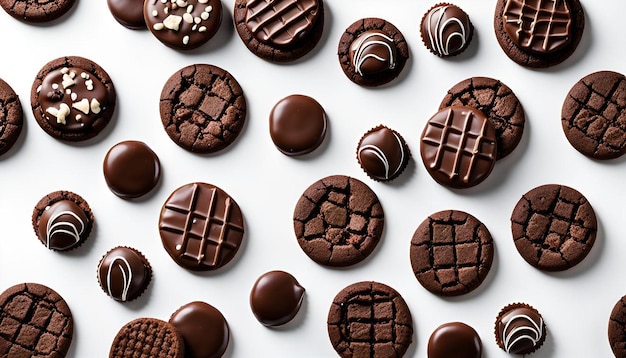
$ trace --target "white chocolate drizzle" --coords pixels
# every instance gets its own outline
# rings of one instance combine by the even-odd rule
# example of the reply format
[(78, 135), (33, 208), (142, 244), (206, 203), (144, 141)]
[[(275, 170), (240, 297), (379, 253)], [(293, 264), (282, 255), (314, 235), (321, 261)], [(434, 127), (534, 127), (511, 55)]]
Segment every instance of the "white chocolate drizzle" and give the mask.
[[(50, 243), (53, 236), (57, 234), (66, 234), (72, 237), (75, 242), (63, 248), (58, 248), (56, 249), (63, 250), (73, 246), (80, 241), (80, 235), (84, 232), (85, 224), (81, 218), (75, 213), (71, 211), (61, 211), (52, 216), (48, 221), (46, 228), (46, 244), (47, 248), (51, 248)], [(80, 229), (76, 227), (74, 223), (67, 221), (54, 222), (63, 215), (69, 215), (75, 218), (80, 225)]]
[[(432, 11), (431, 12), (428, 17), (428, 34), (430, 42), (433, 46), (435, 51), (446, 56), (453, 52), (463, 48), (466, 44), (466, 29), (464, 24), (459, 18), (453, 17), (443, 21), (444, 16), (447, 10), (450, 6), (446, 5), (438, 8)], [(460, 31), (453, 32), (445, 39), (443, 38), (445, 29), (450, 25), (455, 23), (458, 24)], [(459, 47), (454, 49), (450, 49), (450, 42), (456, 37), (460, 37), (461, 43)], [(433, 30), (432, 22), (434, 16), (438, 16), (436, 20), (436, 24)], [(436, 33), (432, 33), (434, 29)]]
[[(510, 353), (511, 348), (518, 342), (522, 340), (530, 340), (534, 346), (537, 344), (543, 335), (543, 319), (541, 319), (539, 323), (535, 322), (529, 315), (519, 314), (511, 317), (505, 325), (503, 331), (505, 335), (503, 342), (506, 353)], [(523, 320), (528, 321), (531, 325), (524, 325), (511, 330), (510, 332), (507, 332), (510, 325), (515, 320)], [(516, 336), (518, 332), (522, 333), (520, 335)]]
[(389, 56), (389, 63), (388, 68), (391, 70), (395, 68), (395, 59), (393, 55), (394, 52), (389, 43), (385, 41), (377, 40), (371, 40), (370, 37), (378, 36), (383, 38), (393, 44), (393, 39), (381, 33), (368, 33), (358, 38), (356, 44), (353, 45), (356, 50), (354, 56), (354, 64), (355, 70), (359, 75), (363, 76), (362, 67), (363, 63), (369, 58), (373, 58), (381, 62), (385, 62), (387, 60), (372, 53), (364, 55), (365, 50), (370, 46), (375, 45), (381, 45), (387, 48)]
[(393, 173), (390, 173), (390, 165), (389, 160), (383, 150), (377, 146), (372, 144), (368, 144), (360, 147), (359, 150), (359, 157), (363, 151), (368, 150), (374, 155), (378, 158), (383, 165), (385, 169), (385, 174), (384, 178), (388, 180), (391, 177), (396, 174), (400, 171), (402, 167), (402, 163), (404, 163), (405, 153), (404, 147), (401, 140), (396, 133), (393, 133), (394, 137), (396, 140), (400, 149), (401, 157), (398, 166), (394, 169)]
[[(113, 293), (111, 288), (112, 284), (112, 271), (116, 264), (116, 262), (122, 277), (122, 291), (119, 297), (121, 301), (127, 301), (128, 292), (130, 288), (132, 281), (132, 268), (130, 264), (127, 259), (123, 257), (118, 255), (113, 257), (108, 268), (106, 280), (107, 280), (107, 288), (109, 296), (115, 297)], [(118, 263), (118, 261), (122, 261)]]

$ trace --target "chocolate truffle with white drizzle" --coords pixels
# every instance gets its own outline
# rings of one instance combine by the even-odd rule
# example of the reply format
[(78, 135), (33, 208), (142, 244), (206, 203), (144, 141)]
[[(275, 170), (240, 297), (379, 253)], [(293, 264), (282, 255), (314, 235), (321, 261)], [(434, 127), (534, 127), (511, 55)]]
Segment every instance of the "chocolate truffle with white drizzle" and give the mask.
[(423, 16), (421, 24), (421, 33), (422, 39), (427, 48), (434, 54), (440, 57), (449, 57), (457, 55), (464, 51), (468, 47), (473, 35), (473, 26), (468, 16), (462, 9), (457, 6), (445, 3), (441, 3), (434, 6)]
[(152, 270), (149, 263), (142, 253), (135, 249), (127, 247), (115, 247), (105, 254), (99, 262), (97, 275), (100, 286), (107, 295), (118, 301), (124, 302), (134, 300), (142, 294), (150, 283), (152, 276)]
[(546, 336), (546, 328), (541, 314), (535, 309), (527, 304), (519, 303), (508, 305), (501, 310), (496, 320), (495, 327), (495, 333), (497, 344), (508, 353), (523, 355), (531, 353), (537, 350), (544, 343)]
[(410, 158), (410, 151), (405, 141), (399, 133), (383, 125), (379, 125), (366, 133), (360, 140), (357, 150), (357, 159), (360, 165), (369, 177), (377, 181), (383, 182), (393, 180), (401, 174), (407, 165)]

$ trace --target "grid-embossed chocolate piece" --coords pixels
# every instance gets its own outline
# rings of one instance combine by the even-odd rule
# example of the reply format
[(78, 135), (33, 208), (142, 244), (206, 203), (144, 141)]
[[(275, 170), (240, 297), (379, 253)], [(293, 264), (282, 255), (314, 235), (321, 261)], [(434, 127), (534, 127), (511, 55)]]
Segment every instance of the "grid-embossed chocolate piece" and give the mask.
[(158, 358), (183, 358), (185, 353), (184, 341), (182, 336), (172, 324), (158, 319), (150, 318), (138, 318), (127, 323), (119, 330), (112, 343), (109, 354), (109, 358), (145, 357)]
[(170, 256), (181, 266), (191, 270), (213, 270), (221, 267), (230, 261), (236, 253), (242, 241), (244, 233), (244, 225), (242, 213), (236, 202), (226, 193), (218, 187), (204, 183), (190, 183), (179, 188), (172, 193), (163, 206), (160, 217), (159, 228), (163, 245)]
[(613, 353), (616, 358), (626, 358), (626, 295), (619, 299), (614, 306), (611, 312), (608, 324), (608, 339)]
[(568, 140), (573, 147), (583, 154), (595, 159), (612, 159), (623, 155), (626, 151), (626, 78), (623, 74), (611, 71), (598, 71), (585, 76), (572, 87), (563, 103), (562, 112), (562, 126)]
[(299, 41), (304, 33), (310, 32), (317, 20), (319, 7), (318, 0), (249, 0), (247, 4), (246, 20), (246, 24), (250, 30), (258, 40), (267, 43), (277, 46), (288, 46)]
[(466, 188), (476, 185), (484, 180), (491, 172), (496, 160), (496, 136), (494, 128), (482, 112), (470, 107), (455, 107), (443, 108), (429, 120), (422, 134), (421, 147), (421, 156), (428, 171), (435, 180), (441, 184), (455, 188)]
[(524, 194), (515, 207), (511, 216), (512, 235), (517, 249), (522, 257), (529, 263), (539, 269), (549, 271), (561, 271), (573, 267), (585, 258), (595, 242), (597, 230), (597, 220), (593, 209), (585, 197), (576, 190), (566, 186), (553, 184), (548, 184), (537, 187)]
[(329, 337), (333, 347), (341, 357), (402, 357), (412, 342), (413, 326), (411, 314), (406, 303), (399, 293), (389, 286), (376, 282), (359, 282), (346, 287), (336, 295), (330, 308), (327, 323)]
[(313, 260), (320, 264), (328, 266), (346, 266), (354, 264), (363, 260), (373, 251), (379, 241), (382, 234), (384, 223), (384, 215), (382, 207), (375, 193), (364, 183), (356, 179), (341, 175), (335, 175), (320, 180), (314, 183), (302, 194), (295, 207), (293, 219), (295, 233), (299, 244), (305, 253)]
[(61, 296), (53, 290), (43, 285), (35, 283), (22, 283), (9, 288), (0, 295), (0, 356), (5, 357), (64, 357), (67, 353), (73, 337), (73, 320), (71, 312), (67, 304)]
[(490, 233), (484, 224), (470, 214), (455, 210), (448, 210), (435, 213), (424, 220), (416, 230), (411, 241), (410, 252), (411, 265), (418, 281), (428, 290), (436, 295), (447, 296), (455, 296), (465, 294), (477, 288), (484, 280), (490, 270), (493, 259), (493, 241)]

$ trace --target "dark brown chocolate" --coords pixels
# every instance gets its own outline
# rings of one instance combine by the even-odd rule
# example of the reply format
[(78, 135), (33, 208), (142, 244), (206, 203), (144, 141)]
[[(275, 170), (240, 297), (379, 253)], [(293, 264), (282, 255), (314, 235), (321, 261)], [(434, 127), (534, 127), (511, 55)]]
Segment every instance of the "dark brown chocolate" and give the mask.
[(0, 80), (0, 155), (2, 155), (9, 151), (17, 141), (22, 130), (24, 119), (23, 109), (19, 97), (10, 85), (1, 79)]
[(161, 172), (159, 160), (157, 156), (145, 143), (137, 141), (124, 141), (115, 145), (107, 152), (103, 164), (103, 169), (105, 180), (110, 190), (116, 195), (122, 198), (137, 198), (147, 193), (153, 189), (159, 181)]
[(312, 98), (304, 95), (291, 95), (279, 101), (273, 108), (269, 116), (270, 135), (277, 148), (283, 153), (290, 156), (303, 155), (311, 152), (317, 148), (323, 141), (325, 137), (327, 128), (327, 116), (322, 106)]
[(408, 163), (410, 156), (410, 151), (405, 141), (399, 133), (385, 126), (379, 125), (366, 133), (360, 140), (357, 150), (357, 160), (368, 176), (377, 181), (389, 181), (394, 179), (402, 173)]
[(149, 263), (142, 253), (135, 249), (127, 247), (115, 247), (106, 253), (99, 262), (97, 272), (98, 282), (105, 293), (112, 298), (118, 301), (125, 302), (134, 300), (142, 294), (150, 283), (152, 276), (152, 270)]
[(459, 322), (452, 322), (443, 324), (436, 329), (431, 335), (428, 342), (428, 358), (482, 358), (482, 342), (477, 332), (471, 327), (466, 324)]
[(501, 348), (508, 353), (522, 355), (531, 353), (537, 350), (544, 342), (546, 335), (546, 328), (541, 314), (534, 308), (525, 304), (512, 304), (503, 308), (496, 319), (495, 328), (496, 341)]
[(149, 357), (152, 358), (185, 358), (185, 344), (182, 336), (172, 324), (155, 318), (141, 317), (133, 320), (123, 325), (118, 332), (112, 342), (109, 353), (109, 358)]
[(185, 345), (185, 358), (221, 358), (228, 346), (230, 335), (229, 327), (226, 320), (219, 310), (207, 303), (198, 301), (194, 301), (182, 306), (170, 317), (169, 321), (183, 337)]
[(75, 202), (68, 200), (60, 200), (49, 206), (42, 214), (39, 221), (38, 230), (40, 240), (50, 249), (62, 251), (67, 250), (77, 245), (82, 241), (86, 231), (87, 225), (89, 220), (83, 211)]
[(108, 8), (115, 19), (123, 26), (130, 29), (146, 29), (146, 23), (143, 14), (144, 0), (107, 0)]
[(467, 14), (460, 7), (447, 3), (442, 3), (434, 6), (423, 16), (420, 30), (422, 39), (427, 48), (434, 54), (441, 57), (448, 57), (457, 55), (464, 51), (468, 46), (473, 36), (473, 26)]
[(305, 290), (291, 274), (283, 271), (271, 271), (264, 274), (258, 278), (253, 287), (250, 294), (250, 305), (253, 313), (259, 322), (266, 326), (280, 326), (290, 321), (295, 317), (299, 310), (304, 297)]
[(382, 73), (386, 71), (393, 71), (397, 64), (397, 50), (393, 38), (388, 36), (380, 30), (370, 30), (360, 33), (350, 46), (350, 58), (355, 71), (361, 76), (370, 76)]
[(288, 47), (296, 45), (310, 34), (320, 15), (320, 8), (318, 0), (249, 0), (246, 5), (246, 14), (245, 23), (248, 29), (258, 41), (272, 46), (281, 47)]

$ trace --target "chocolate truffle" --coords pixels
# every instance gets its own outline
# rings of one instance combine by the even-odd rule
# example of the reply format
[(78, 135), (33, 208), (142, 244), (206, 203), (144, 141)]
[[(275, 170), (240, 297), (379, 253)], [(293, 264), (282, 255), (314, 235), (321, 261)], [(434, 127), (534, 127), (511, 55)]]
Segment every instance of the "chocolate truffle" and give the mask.
[(473, 328), (466, 324), (461, 322), (452, 322), (443, 324), (433, 331), (428, 342), (428, 358), (482, 358), (482, 345), (481, 340), (478, 334)]
[(153, 189), (159, 181), (161, 172), (159, 160), (157, 156), (145, 143), (137, 141), (125, 141), (117, 144), (110, 148), (104, 159), (103, 166), (104, 177), (109, 188), (115, 195), (127, 199), (140, 197)]
[(110, 11), (114, 18), (123, 26), (130, 29), (146, 29), (146, 23), (143, 14), (144, 0), (107, 0), (107, 4)]
[(250, 294), (250, 305), (253, 313), (259, 322), (266, 326), (280, 326), (292, 320), (296, 315), (299, 310), (304, 297), (305, 290), (291, 274), (283, 271), (271, 271), (264, 274), (258, 278), (253, 287)]
[(228, 346), (230, 335), (229, 327), (226, 320), (219, 310), (207, 303), (198, 301), (194, 301), (184, 305), (171, 315), (169, 321), (182, 336), (185, 344), (185, 358), (221, 358)]
[(424, 43), (430, 52), (440, 57), (449, 57), (457, 55), (464, 51), (468, 47), (473, 35), (473, 26), (467, 14), (458, 6), (446, 3), (440, 3), (430, 8), (424, 15), (421, 21), (420, 33)]
[(522, 355), (532, 353), (542, 346), (547, 334), (545, 324), (541, 315), (536, 309), (526, 304), (519, 303), (508, 305), (501, 310), (497, 317), (495, 324), (495, 331), (496, 341), (500, 348), (509, 353)]
[(410, 151), (403, 137), (396, 131), (381, 125), (380, 125), (366, 132), (359, 142), (357, 149), (357, 159), (361, 167), (369, 177), (377, 181), (391, 181), (400, 175), (406, 167), (410, 158)]
[(125, 302), (134, 300), (142, 294), (150, 283), (152, 276), (152, 269), (149, 263), (142, 253), (135, 249), (128, 247), (115, 247), (106, 253), (101, 259), (98, 265), (97, 274), (99, 284), (105, 293), (112, 298), (118, 301)]
[(302, 95), (290, 95), (280, 100), (273, 108), (269, 116), (270, 135), (277, 148), (283, 153), (290, 156), (295, 156), (309, 153), (316, 149), (323, 141), (325, 137), (327, 128), (327, 117), (323, 108), (317, 101), (310, 97)]

